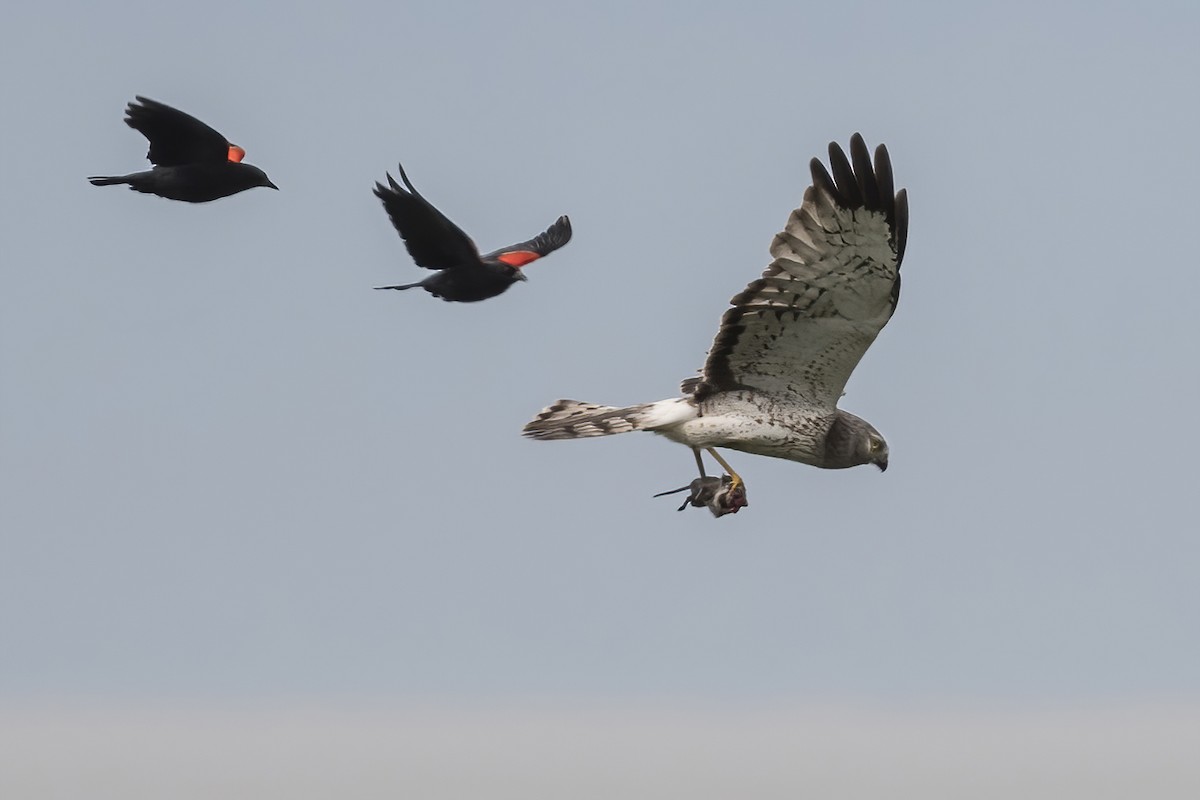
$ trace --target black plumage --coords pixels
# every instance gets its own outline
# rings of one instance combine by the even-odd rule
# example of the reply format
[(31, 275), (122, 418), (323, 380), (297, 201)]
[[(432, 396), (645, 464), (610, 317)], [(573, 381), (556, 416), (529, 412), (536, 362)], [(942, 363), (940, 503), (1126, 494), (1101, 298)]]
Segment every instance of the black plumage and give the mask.
[(159, 102), (138, 95), (127, 107), (125, 122), (146, 137), (150, 144), (146, 158), (155, 166), (147, 171), (120, 176), (95, 176), (88, 179), (93, 185), (128, 185), (133, 190), (170, 199), (196, 203), (209, 201), (228, 196), (259, 186), (278, 189), (260, 168), (240, 162), (246, 152), (221, 134), (195, 117)]
[(516, 282), (526, 280), (521, 267), (562, 247), (570, 241), (572, 232), (569, 218), (563, 215), (543, 233), (531, 239), (481, 255), (472, 239), (428, 201), (415, 189), (400, 165), (399, 172), (403, 188), (388, 173), (387, 186), (377, 182), (373, 192), (382, 202), (395, 228), (403, 240), (416, 265), (438, 271), (418, 282), (375, 288), (403, 290), (418, 287), (446, 301), (476, 302), (500, 295)]

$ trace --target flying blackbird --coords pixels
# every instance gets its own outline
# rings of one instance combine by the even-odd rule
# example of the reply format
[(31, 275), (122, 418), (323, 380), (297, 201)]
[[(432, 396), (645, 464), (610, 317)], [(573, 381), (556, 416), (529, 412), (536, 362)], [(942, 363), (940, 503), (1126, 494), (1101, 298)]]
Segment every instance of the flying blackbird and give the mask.
[(483, 300), (502, 294), (513, 282), (526, 280), (521, 267), (560, 248), (569, 242), (572, 232), (569, 219), (563, 215), (543, 233), (532, 239), (482, 255), (470, 237), (416, 191), (400, 165), (399, 172), (407, 191), (388, 174), (388, 187), (376, 182), (374, 193), (381, 200), (394, 226), (404, 240), (409, 253), (418, 266), (439, 271), (419, 282), (374, 288), (403, 290), (418, 287), (446, 301), (471, 302)]
[(120, 176), (98, 176), (87, 179), (97, 186), (127, 184), (135, 191), (154, 194), (165, 198), (196, 203), (209, 201), (232, 195), (257, 186), (278, 189), (260, 168), (240, 162), (246, 153), (242, 148), (229, 142), (223, 135), (194, 117), (157, 101), (137, 95), (136, 102), (127, 105), (125, 123), (142, 134), (151, 142), (147, 157), (154, 166), (151, 170)]

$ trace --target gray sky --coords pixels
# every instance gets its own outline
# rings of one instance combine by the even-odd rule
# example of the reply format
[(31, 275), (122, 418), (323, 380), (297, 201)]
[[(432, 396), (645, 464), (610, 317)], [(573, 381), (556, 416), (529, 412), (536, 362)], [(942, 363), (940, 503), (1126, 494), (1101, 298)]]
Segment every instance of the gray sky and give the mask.
[[(680, 3), (407, 3), (295, 9), (291, 4), (207, 4), (203, 19), (154, 4), (27, 4), (8, 10), (0, 35), (3, 128), (0, 326), (0, 704), (137, 706), (182, 702), (455, 704), (586, 703), (951, 707), (1013, 703), (1027, 709), (1190, 703), (1200, 700), (1200, 625), (1191, 420), (1200, 399), (1193, 300), (1200, 286), (1191, 239), (1197, 222), (1197, 10), (1185, 5), (1010, 4), (986, 11), (948, 3), (742, 3), (715, 9)], [(558, 396), (621, 404), (668, 398), (701, 363), (727, 301), (766, 266), (769, 241), (804, 194), (808, 160), (855, 131), (887, 145), (912, 209), (900, 308), (851, 381), (842, 406), (870, 420), (890, 440), (891, 469), (832, 472), (732, 452), (730, 460), (748, 482), (751, 508), (722, 521), (650, 495), (691, 480), (691, 453), (647, 434), (559, 444), (522, 440), (520, 425)], [(571, 245), (528, 269), (530, 281), (483, 305), (456, 305), (370, 287), (421, 278), (370, 189), (400, 159), (418, 188), (487, 249), (529, 237), (566, 212), (576, 227)], [(85, 176), (142, 170), (145, 141), (120, 121), (135, 92), (175, 105), (217, 127), (279, 184), (199, 207), (87, 184)]]

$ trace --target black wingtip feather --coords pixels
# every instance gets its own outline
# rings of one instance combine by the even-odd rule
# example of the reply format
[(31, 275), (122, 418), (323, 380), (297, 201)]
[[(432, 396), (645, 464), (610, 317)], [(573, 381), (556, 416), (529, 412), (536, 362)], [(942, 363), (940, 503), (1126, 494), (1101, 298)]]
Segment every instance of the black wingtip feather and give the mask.
[(838, 193), (832, 178), (822, 162), (817, 157), (810, 160), (810, 170), (812, 177), (814, 187), (830, 196), (837, 197)]
[(893, 224), (896, 236), (897, 267), (902, 262), (906, 246), (909, 212), (906, 189), (901, 189), (895, 196), (894, 220)]
[(560, 248), (569, 242), (572, 237), (573, 231), (569, 218), (565, 215), (561, 215), (548, 229), (544, 234), (552, 245), (554, 250)]
[(373, 192), (381, 201), (387, 203), (406, 196), (410, 194), (396, 182), (390, 173), (385, 173), (387, 184), (386, 186), (379, 182), (376, 182)]
[(534, 238), (528, 245), (541, 256), (547, 255), (566, 245), (572, 239), (572, 229), (568, 217), (564, 215), (559, 218), (541, 234)]
[(837, 187), (837, 192), (834, 197), (839, 198), (846, 207), (853, 208), (863, 207), (864, 203), (862, 195), (859, 189), (859, 183), (849, 162), (844, 152), (836, 142), (830, 142), (829, 147), (829, 158), (833, 177)]
[(881, 202), (886, 202), (890, 199), (894, 202), (895, 191), (892, 167), (888, 150), (884, 144), (879, 144), (876, 149), (874, 156), (874, 163), (875, 181), (879, 191)]
[(864, 206), (872, 209), (881, 207), (881, 191), (872, 164), (870, 153), (862, 136), (856, 132), (850, 139), (850, 152), (853, 168)]
[(125, 111), (127, 124), (133, 127), (133, 121), (139, 116), (145, 116), (156, 109), (171, 109), (171, 107), (158, 101), (139, 95), (135, 95), (135, 101), (128, 103)]
[(398, 163), (398, 171), (405, 186), (409, 192), (418, 197), (422, 197), (420, 194), (415, 188), (407, 176), (401, 163)]

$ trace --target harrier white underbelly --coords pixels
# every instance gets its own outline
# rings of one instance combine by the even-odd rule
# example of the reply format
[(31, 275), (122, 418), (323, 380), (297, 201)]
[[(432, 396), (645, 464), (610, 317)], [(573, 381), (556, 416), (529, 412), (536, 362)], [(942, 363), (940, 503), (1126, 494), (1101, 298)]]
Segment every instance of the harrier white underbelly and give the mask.
[(824, 463), (823, 444), (830, 417), (813, 417), (778, 404), (745, 397), (738, 394), (708, 398), (702, 403), (697, 416), (674, 425), (653, 430), (671, 440), (694, 448), (721, 447), (818, 466)]

